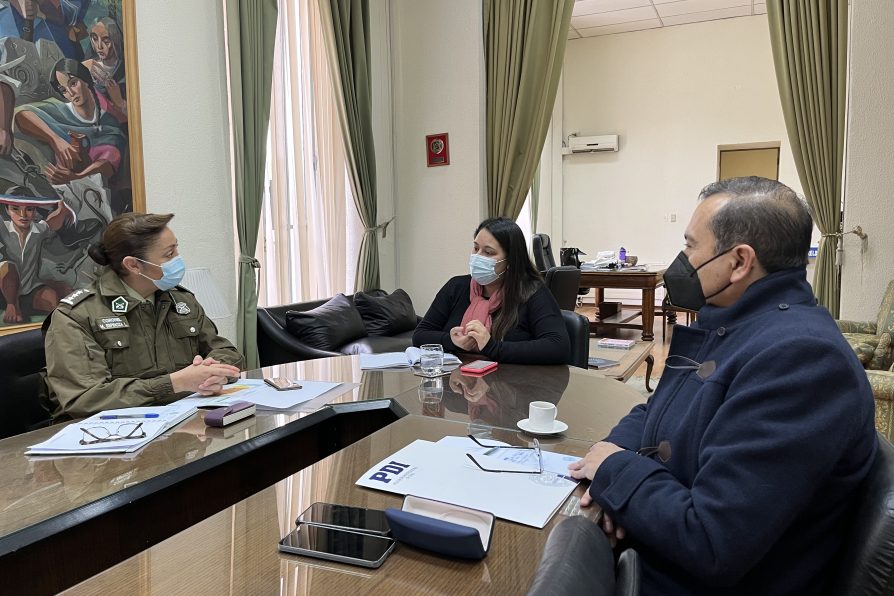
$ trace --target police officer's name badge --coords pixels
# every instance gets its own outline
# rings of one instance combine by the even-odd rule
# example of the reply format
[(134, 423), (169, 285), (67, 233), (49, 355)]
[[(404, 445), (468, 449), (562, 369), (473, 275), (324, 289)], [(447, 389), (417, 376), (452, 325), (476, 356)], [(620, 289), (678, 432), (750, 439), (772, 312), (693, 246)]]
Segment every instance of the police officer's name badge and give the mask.
[(186, 315), (190, 314), (191, 310), (185, 302), (177, 302), (175, 305), (175, 309), (178, 314), (182, 315)]
[(128, 306), (128, 301), (124, 297), (120, 296), (113, 300), (111, 304), (111, 308), (112, 312), (119, 313), (123, 313), (127, 312)]
[(103, 317), (98, 320), (98, 326), (100, 330), (124, 329), (128, 327), (127, 321), (119, 317)]

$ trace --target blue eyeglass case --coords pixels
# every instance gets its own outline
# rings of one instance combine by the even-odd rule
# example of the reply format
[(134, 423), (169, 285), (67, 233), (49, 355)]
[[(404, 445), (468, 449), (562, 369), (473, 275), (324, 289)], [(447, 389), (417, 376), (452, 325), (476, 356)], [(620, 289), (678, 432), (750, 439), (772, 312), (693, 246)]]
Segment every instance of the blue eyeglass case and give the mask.
[(481, 559), (485, 557), (490, 547), (495, 519), (492, 513), (463, 507), (411, 495), (407, 495), (400, 510), (393, 508), (386, 509), (385, 514), (394, 539), (408, 545), (453, 557), (469, 559)]

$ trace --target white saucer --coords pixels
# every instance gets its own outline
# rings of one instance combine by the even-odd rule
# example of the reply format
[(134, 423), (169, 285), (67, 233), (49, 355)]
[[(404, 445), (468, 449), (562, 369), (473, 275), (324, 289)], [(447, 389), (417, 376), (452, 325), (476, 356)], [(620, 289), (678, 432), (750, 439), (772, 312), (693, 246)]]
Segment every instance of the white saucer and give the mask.
[(518, 421), (517, 426), (527, 433), (534, 435), (551, 435), (563, 432), (568, 429), (568, 425), (565, 423), (558, 420), (553, 420), (553, 428), (549, 430), (542, 430), (538, 429), (536, 430), (530, 426), (528, 418)]

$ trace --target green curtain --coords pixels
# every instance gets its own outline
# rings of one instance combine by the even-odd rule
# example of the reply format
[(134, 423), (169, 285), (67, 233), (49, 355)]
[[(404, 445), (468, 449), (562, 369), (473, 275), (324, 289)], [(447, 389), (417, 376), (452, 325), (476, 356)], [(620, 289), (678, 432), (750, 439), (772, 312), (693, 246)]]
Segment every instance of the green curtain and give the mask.
[(277, 0), (226, 0), (227, 48), (229, 59), (231, 104), (232, 108), (233, 159), (235, 175), (236, 220), (240, 251), (238, 282), (237, 340), (240, 351), (244, 354), (248, 368), (259, 367), (256, 330), (257, 288), (256, 271), (260, 266), (254, 256), (256, 248), (262, 204), (271, 92), (274, 47), (278, 10)]
[(537, 223), (539, 215), (540, 185), (540, 173), (541, 171), (539, 159), (535, 170), (531, 187), (531, 205), (530, 203), (531, 233), (533, 234), (537, 233)]
[(787, 130), (800, 180), (815, 221), (822, 234), (816, 264), (813, 287), (819, 302), (828, 308), (835, 318), (839, 317), (840, 273), (837, 252), (840, 238), (842, 174), (843, 167), (847, 62), (847, 0), (767, 0), (770, 35), (777, 80)]
[(376, 166), (372, 127), (372, 99), (370, 65), (369, 0), (320, 0), (321, 15), (336, 97), (340, 99), (338, 108), (354, 202), (365, 230), (359, 251), (355, 286), (358, 291), (378, 288), (380, 283), (380, 269), (377, 233), (380, 228), (385, 235), (388, 223), (377, 225)]
[(558, 0), (551, 2), (540, 0), (484, 0), (484, 35), (486, 78), (486, 140), (488, 215), (509, 217), (514, 220), (518, 217), (531, 184), (549, 125), (563, 63), (565, 47), (574, 0)]

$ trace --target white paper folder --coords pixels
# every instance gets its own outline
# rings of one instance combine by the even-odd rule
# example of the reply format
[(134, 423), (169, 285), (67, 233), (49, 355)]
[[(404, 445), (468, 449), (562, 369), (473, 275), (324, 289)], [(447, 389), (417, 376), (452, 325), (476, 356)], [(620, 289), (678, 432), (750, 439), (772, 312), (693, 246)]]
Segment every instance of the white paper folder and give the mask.
[[(548, 471), (538, 474), (485, 472), (476, 467), (463, 450), (446, 444), (438, 444), (423, 440), (417, 440), (372, 467), (357, 480), (356, 485), (404, 495), (409, 494), (490, 512), (500, 518), (542, 529), (576, 487), (578, 482)], [(494, 469), (525, 468), (502, 458), (475, 453), (476, 459)]]

